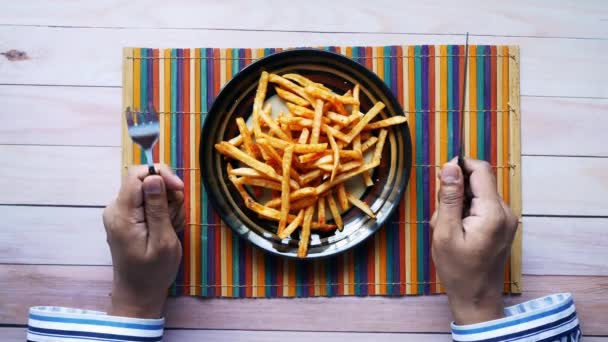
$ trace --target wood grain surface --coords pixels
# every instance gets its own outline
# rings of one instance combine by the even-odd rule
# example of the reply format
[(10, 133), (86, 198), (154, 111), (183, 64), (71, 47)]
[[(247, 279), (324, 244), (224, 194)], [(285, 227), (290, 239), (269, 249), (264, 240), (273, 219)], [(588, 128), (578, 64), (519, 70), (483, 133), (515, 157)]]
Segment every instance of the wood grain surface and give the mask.
[[(280, 47), (338, 45), (364, 45), (463, 44), (465, 38), (461, 35), (425, 35), (405, 34), (391, 35), (336, 33), (223, 31), (219, 35), (217, 31), (201, 30), (64, 28), (50, 27), (22, 27), (8, 26), (0, 30), (0, 51), (15, 49), (25, 52), (29, 58), (18, 63), (9, 61), (5, 58), (0, 58), (0, 67), (7, 81), (0, 83), (50, 85), (109, 86), (121, 86), (122, 46), (164, 47), (255, 47), (276, 46)], [(521, 76), (521, 95), (534, 95), (576, 97), (599, 97), (608, 98), (608, 87), (600, 86), (608, 76), (608, 44), (601, 40), (573, 39), (564, 40), (564, 44), (556, 44), (556, 40), (524, 37), (471, 36), (469, 42), (475, 44), (519, 45), (522, 51)]]
[[(230, 299), (201, 299), (193, 297), (170, 298), (167, 308), (167, 326), (173, 328), (322, 331), (363, 332), (448, 332), (450, 319), (446, 295), (410, 297), (354, 297), (316, 298)], [(0, 265), (0, 320), (10, 324), (25, 324), (29, 307), (41, 304), (105, 310), (109, 300), (112, 268), (108, 266)], [(568, 292), (573, 293), (579, 316), (582, 322), (585, 333), (593, 335), (608, 334), (608, 316), (601, 314), (608, 306), (608, 277), (542, 276), (524, 276), (524, 295), (505, 298), (508, 305), (542, 296), (549, 293)], [(336, 323), (331, 317), (340, 317), (340, 324)]]
[[(67, 0), (57, 1), (50, 7), (42, 0), (11, 3), (11, 10), (0, 13), (0, 22), (15, 25), (83, 26), (88, 27), (157, 28), (269, 30), (313, 31), (318, 32), (374, 32), (386, 34), (409, 33), (434, 34), (446, 34), (469, 31), (476, 34), (520, 36), (605, 38), (608, 34), (608, 26), (605, 22), (608, 12), (603, 0), (585, 1), (560, 1), (558, 5), (552, 0), (535, 1), (533, 5), (524, 0), (509, 1), (491, 0), (482, 2), (471, 0), (456, 2), (438, 0), (419, 2), (380, 0), (371, 2), (333, 1), (330, 7), (324, 0), (312, 0), (287, 4), (279, 0), (261, 0), (253, 2), (231, 1), (172, 2), (135, 0), (127, 2), (117, 0), (89, 3), (77, 3)], [(141, 16), (141, 10), (145, 6), (146, 14)]]
[[(25, 0), (12, 2), (0, 10), (0, 161), (0, 334), (2, 341), (23, 341), (28, 306), (55, 305), (104, 309), (110, 296), (111, 262), (100, 217), (103, 206), (115, 196), (120, 180), (121, 55), (123, 46), (178, 47), (252, 47), (322, 45), (462, 44), (466, 31), (471, 32), (471, 44), (518, 44), (521, 49), (521, 89), (523, 213), (523, 295), (507, 298), (509, 304), (557, 292), (573, 292), (587, 341), (608, 341), (608, 153), (608, 85), (608, 7), (603, 0), (574, 1), (445, 1), (408, 2), (385, 0), (366, 2), (313, 0), (286, 4), (277, 0), (177, 2), (112, 0), (89, 2)], [(309, 341), (395, 341), (399, 340), (448, 341), (449, 317), (445, 296), (392, 298), (215, 299), (179, 298), (169, 300), (167, 340), (182, 341)], [(22, 58), (8, 58), (13, 48)]]

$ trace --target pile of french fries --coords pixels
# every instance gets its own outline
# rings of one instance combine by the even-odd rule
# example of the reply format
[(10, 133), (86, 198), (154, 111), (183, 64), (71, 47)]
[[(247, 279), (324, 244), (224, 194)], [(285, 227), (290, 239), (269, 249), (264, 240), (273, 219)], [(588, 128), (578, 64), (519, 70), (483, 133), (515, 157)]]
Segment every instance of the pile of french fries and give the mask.
[[(264, 218), (278, 222), (277, 236), (284, 240), (301, 227), (297, 256), (303, 259), (307, 254), (311, 231), (326, 231), (342, 230), (344, 225), (341, 214), (353, 205), (375, 220), (375, 215), (367, 204), (347, 191), (344, 182), (356, 176), (360, 175), (365, 186), (373, 186), (371, 171), (380, 164), (383, 147), (388, 134), (387, 127), (407, 122), (406, 116), (396, 116), (386, 119), (373, 121), (384, 108), (384, 103), (378, 102), (364, 114), (360, 112), (360, 88), (358, 84), (344, 95), (336, 94), (330, 89), (298, 74), (277, 75), (263, 72), (259, 80), (253, 106), (251, 126), (247, 125), (243, 118), (237, 118), (236, 123), (241, 134), (228, 141), (223, 141), (215, 145), (216, 150), (225, 156), (241, 163), (236, 169), (229, 162), (227, 168), (228, 177), (240, 194), (248, 208)], [(277, 94), (285, 103), (288, 110), (273, 118), (271, 104), (266, 102), (267, 88), (273, 84)], [(262, 189), (271, 189), (274, 197), (262, 205), (257, 199)], [(366, 162), (363, 155), (369, 150), (373, 155), (370, 162)], [(327, 204), (332, 217), (325, 217)], [(251, 190), (253, 196), (247, 191), (246, 186)], [(334, 224), (326, 223), (332, 219)]]

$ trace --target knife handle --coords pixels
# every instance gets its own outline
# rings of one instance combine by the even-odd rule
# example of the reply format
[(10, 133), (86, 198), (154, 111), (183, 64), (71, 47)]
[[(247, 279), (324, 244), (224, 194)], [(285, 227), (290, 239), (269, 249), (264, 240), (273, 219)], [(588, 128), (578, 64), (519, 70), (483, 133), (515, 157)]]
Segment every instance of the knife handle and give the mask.
[(465, 162), (463, 156), (458, 156), (458, 165), (461, 169), (463, 175), (464, 181), (464, 188), (463, 207), (462, 218), (466, 217), (470, 215), (470, 209), (473, 196), (471, 191), (469, 179), (469, 175), (465, 169)]

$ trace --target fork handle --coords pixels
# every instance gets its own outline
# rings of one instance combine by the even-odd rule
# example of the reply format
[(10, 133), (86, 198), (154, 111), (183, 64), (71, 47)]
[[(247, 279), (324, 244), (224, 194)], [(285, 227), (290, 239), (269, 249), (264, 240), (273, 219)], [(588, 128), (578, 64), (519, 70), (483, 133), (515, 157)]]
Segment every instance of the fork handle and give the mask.
[(145, 154), (148, 166), (149, 175), (154, 175), (158, 174), (155, 169), (154, 164), (152, 150), (152, 148), (147, 148), (149, 149), (145, 149), (144, 154)]

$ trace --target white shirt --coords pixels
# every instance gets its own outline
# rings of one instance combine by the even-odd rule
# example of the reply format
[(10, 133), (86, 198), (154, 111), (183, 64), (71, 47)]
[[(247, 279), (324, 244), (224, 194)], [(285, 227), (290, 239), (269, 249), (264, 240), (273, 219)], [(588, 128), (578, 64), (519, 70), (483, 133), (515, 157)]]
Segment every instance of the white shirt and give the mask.
[[(582, 336), (573, 300), (571, 294), (555, 294), (516, 305), (505, 309), (505, 317), (497, 320), (463, 326), (451, 324), (453, 341), (578, 341)], [(102, 312), (56, 307), (32, 307), (29, 313), (27, 340), (32, 342), (79, 341), (162, 341), (164, 328), (164, 319), (144, 319), (109, 316)]]

